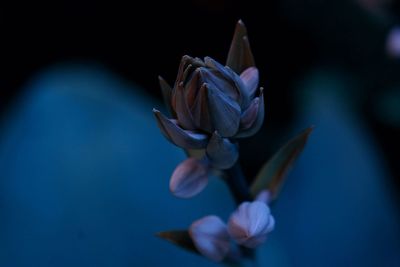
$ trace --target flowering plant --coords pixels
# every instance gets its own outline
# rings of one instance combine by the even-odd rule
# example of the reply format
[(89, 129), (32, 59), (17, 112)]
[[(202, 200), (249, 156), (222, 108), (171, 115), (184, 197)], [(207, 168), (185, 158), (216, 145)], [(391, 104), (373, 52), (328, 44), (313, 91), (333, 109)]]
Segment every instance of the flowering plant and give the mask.
[(269, 233), (274, 229), (275, 221), (269, 206), (277, 196), (286, 172), (303, 149), (312, 128), (308, 128), (286, 144), (262, 167), (252, 184), (248, 185), (239, 165), (238, 141), (242, 138), (251, 137), (262, 127), (264, 116), (264, 108), (263, 89), (258, 87), (259, 77), (247, 36), (247, 31), (242, 21), (238, 21), (225, 66), (209, 57), (203, 59), (184, 56), (181, 61), (174, 86), (170, 87), (166, 81), (159, 77), (164, 100), (172, 118), (170, 119), (157, 110), (153, 109), (160, 130), (169, 141), (185, 150), (189, 157), (177, 166), (170, 180), (170, 190), (176, 197), (189, 198), (201, 192), (207, 185), (209, 176), (212, 171), (217, 171), (228, 185), (238, 205), (226, 224), (216, 215), (209, 215), (194, 221), (187, 230), (160, 232), (159, 236), (179, 246), (200, 254), (213, 261), (229, 263), (237, 263), (246, 258), (253, 258), (252, 250), (265, 242)]

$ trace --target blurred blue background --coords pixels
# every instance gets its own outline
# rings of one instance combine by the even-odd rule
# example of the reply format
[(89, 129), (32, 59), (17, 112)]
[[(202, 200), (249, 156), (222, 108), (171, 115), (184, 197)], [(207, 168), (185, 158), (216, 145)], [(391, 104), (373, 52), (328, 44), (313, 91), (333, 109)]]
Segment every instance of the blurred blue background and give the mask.
[[(400, 124), (400, 45), (393, 33), (399, 23), (399, 5), (397, 1), (355, 0), (330, 2), (297, 0), (269, 1), (265, 10), (255, 1), (189, 1), (178, 9), (165, 10), (176, 3), (147, 3), (140, 7), (115, 2), (104, 5), (90, 1), (67, 1), (54, 4), (39, 1), (22, 8), (17, 4), (7, 3), (1, 13), (5, 47), (2, 51), (0, 147), (0, 267), (33, 266), (218, 266), (203, 258), (179, 249), (153, 236), (158, 231), (185, 228), (202, 216), (215, 213), (226, 219), (236, 206), (223, 182), (214, 177), (204, 192), (190, 200), (175, 199), (168, 191), (169, 178), (176, 165), (185, 158), (184, 153), (164, 139), (157, 128), (151, 110), (154, 106), (163, 109), (157, 82), (158, 73), (173, 82), (181, 55), (210, 56), (224, 62), (237, 18), (242, 18), (247, 25), (254, 55), (261, 72), (261, 83), (266, 89), (266, 117), (263, 129), (255, 136), (240, 143), (241, 162), (250, 181), (264, 161), (287, 140), (311, 124), (316, 127), (300, 159), (295, 165), (273, 210), (277, 224), (265, 245), (257, 251), (259, 266), (289, 267), (329, 266), (400, 266), (400, 169), (398, 163)], [(191, 18), (191, 22), (182, 24), (181, 14)]]

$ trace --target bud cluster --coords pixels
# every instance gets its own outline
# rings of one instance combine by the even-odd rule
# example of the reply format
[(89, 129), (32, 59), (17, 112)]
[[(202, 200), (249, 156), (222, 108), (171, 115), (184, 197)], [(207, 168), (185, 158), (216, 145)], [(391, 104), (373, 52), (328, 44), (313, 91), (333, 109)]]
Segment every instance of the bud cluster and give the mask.
[[(163, 78), (159, 77), (164, 100), (171, 116), (169, 118), (156, 109), (152, 109), (158, 125), (162, 133), (170, 142), (183, 149), (191, 156), (195, 150), (196, 157), (192, 156), (180, 163), (173, 172), (170, 181), (170, 190), (175, 196), (183, 198), (190, 198), (201, 192), (207, 186), (210, 170), (217, 170), (221, 173), (231, 173), (239, 158), (238, 145), (238, 139), (253, 136), (261, 128), (264, 118), (264, 108), (263, 89), (259, 87), (259, 73), (254, 61), (248, 40), (246, 28), (240, 20), (237, 25), (225, 66), (209, 57), (203, 59), (184, 56), (181, 60), (176, 80), (172, 88)], [(263, 192), (254, 200), (240, 199), (238, 209), (232, 213), (226, 225), (218, 216), (210, 215), (193, 222), (189, 229), (188, 233), (197, 251), (209, 259), (215, 261), (221, 261), (229, 256), (240, 254), (238, 248), (255, 248), (265, 241), (268, 233), (274, 229), (275, 221), (268, 206), (268, 192)], [(228, 181), (234, 177), (227, 177)], [(242, 190), (248, 191), (249, 187)]]

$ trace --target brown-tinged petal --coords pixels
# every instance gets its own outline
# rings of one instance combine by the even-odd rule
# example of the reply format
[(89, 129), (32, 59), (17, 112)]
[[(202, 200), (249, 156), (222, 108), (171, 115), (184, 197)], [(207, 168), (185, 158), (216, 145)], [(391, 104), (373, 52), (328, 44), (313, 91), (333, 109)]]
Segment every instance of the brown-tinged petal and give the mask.
[(191, 131), (184, 130), (177, 125), (176, 121), (170, 120), (166, 117), (159, 111), (153, 108), (153, 112), (157, 120), (157, 123), (160, 129), (163, 134), (169, 141), (178, 146), (187, 149), (198, 149), (205, 148), (208, 142), (208, 139), (206, 135), (198, 133)]
[(176, 95), (176, 112), (179, 124), (186, 130), (194, 130), (195, 126), (193, 122), (192, 115), (187, 104), (186, 99), (184, 93), (183, 83), (182, 82), (178, 84)]
[(160, 86), (162, 94), (163, 100), (166, 106), (169, 113), (175, 118), (176, 116), (176, 114), (173, 108), (172, 107), (171, 99), (172, 97), (172, 89), (168, 83), (160, 76), (158, 76)]
[(251, 99), (253, 98), (255, 94), (258, 87), (259, 79), (259, 72), (257, 68), (255, 67), (250, 67), (241, 73), (240, 77), (244, 84), (246, 89), (248, 90), (248, 93)]
[(259, 102), (260, 104), (259, 97), (255, 97), (251, 102), (248, 108), (242, 113), (240, 123), (240, 130), (245, 130), (250, 128), (256, 120), (257, 118), (259, 107)]
[(229, 137), (234, 136), (237, 132), (239, 127), (240, 117), (240, 108), (239, 104), (220, 92), (220, 91), (211, 85), (210, 84), (206, 84), (207, 89), (208, 103), (209, 112), (215, 129), (221, 136), (225, 137)]
[(189, 229), (189, 233), (195, 245), (199, 252), (207, 258), (213, 261), (220, 262), (228, 255), (230, 247), (230, 238), (228, 233), (226, 227), (225, 223), (218, 217), (214, 215), (209, 215), (198, 220), (192, 223)]
[(197, 96), (199, 92), (199, 88), (201, 87), (200, 78), (200, 69), (198, 68), (196, 68), (192, 74), (190, 78), (186, 84), (184, 85), (185, 89), (185, 96), (187, 104), (189, 108), (192, 108), (195, 102)]
[(189, 198), (194, 196), (201, 192), (206, 186), (208, 182), (208, 168), (207, 164), (195, 158), (188, 158), (177, 166), (172, 175), (170, 181), (170, 190), (172, 193), (174, 195), (181, 198)]
[(186, 69), (189, 63), (192, 58), (189, 56), (188, 55), (184, 55), (181, 60), (180, 63), (178, 70), (178, 72), (174, 87), (175, 89), (177, 86), (182, 80), (184, 72)]
[(264, 117), (264, 105), (263, 88), (260, 88), (260, 92), (258, 108), (257, 117), (253, 124), (247, 129), (242, 130), (234, 137), (238, 138), (241, 138), (248, 137), (253, 135), (259, 131), (263, 123)]
[(227, 138), (223, 138), (216, 132), (214, 132), (207, 146), (206, 151), (207, 156), (209, 159), (212, 166), (218, 169), (227, 169), (233, 166), (238, 159), (239, 155), (237, 146), (229, 141)]
[(215, 130), (211, 119), (209, 110), (208, 105), (208, 97), (207, 88), (205, 84), (203, 84), (200, 88), (198, 93), (194, 104), (192, 110), (193, 119), (196, 127), (197, 127), (209, 133), (211, 133)]
[(255, 66), (254, 59), (250, 47), (247, 37), (247, 31), (245, 26), (243, 22), (239, 20), (236, 26), (234, 36), (230, 48), (227, 59), (226, 65), (230, 67), (234, 71), (239, 74), (244, 70), (251, 66)]

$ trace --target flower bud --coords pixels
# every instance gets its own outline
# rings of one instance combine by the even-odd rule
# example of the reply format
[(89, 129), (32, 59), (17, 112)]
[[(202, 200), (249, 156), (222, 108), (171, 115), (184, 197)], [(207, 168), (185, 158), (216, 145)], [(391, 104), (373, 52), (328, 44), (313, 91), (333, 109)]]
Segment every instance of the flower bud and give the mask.
[[(173, 119), (169, 119), (156, 110), (154, 112), (160, 129), (167, 139), (176, 145), (185, 149), (205, 149), (210, 141), (215, 140), (211, 138), (216, 131), (223, 141), (224, 146), (230, 151), (234, 150), (230, 139), (248, 137), (255, 134), (261, 127), (264, 116), (264, 105), (262, 90), (258, 90), (259, 74), (255, 65), (247, 37), (247, 32), (243, 22), (238, 21), (228, 56), (226, 67), (209, 57), (202, 59), (186, 56), (182, 58), (175, 83), (172, 89), (163, 79), (159, 77), (163, 95)], [(221, 157), (210, 152), (210, 160), (215, 160), (214, 168), (225, 168), (232, 162), (221, 162)], [(229, 161), (237, 158), (234, 154)]]
[(189, 229), (189, 233), (193, 241), (195, 246), (199, 252), (207, 258), (213, 261), (219, 262), (223, 260), (227, 255), (229, 251), (230, 245), (230, 238), (225, 225), (223, 221), (218, 217), (213, 215), (209, 215), (192, 223)]
[(241, 204), (238, 208), (231, 216), (228, 223), (228, 231), (231, 237), (239, 244), (249, 248), (254, 248), (258, 246), (264, 242), (267, 238), (267, 234), (274, 229), (275, 222), (273, 216), (271, 215), (269, 207), (265, 203), (258, 201), (251, 202), (245, 202)]
[(396, 26), (389, 31), (386, 42), (386, 51), (388, 54), (390, 56), (394, 58), (400, 58), (400, 26)]
[(207, 164), (195, 158), (188, 158), (177, 166), (171, 177), (170, 182), (170, 191), (176, 196), (182, 198), (189, 198), (194, 196), (201, 192), (206, 186), (208, 182), (208, 168)]

